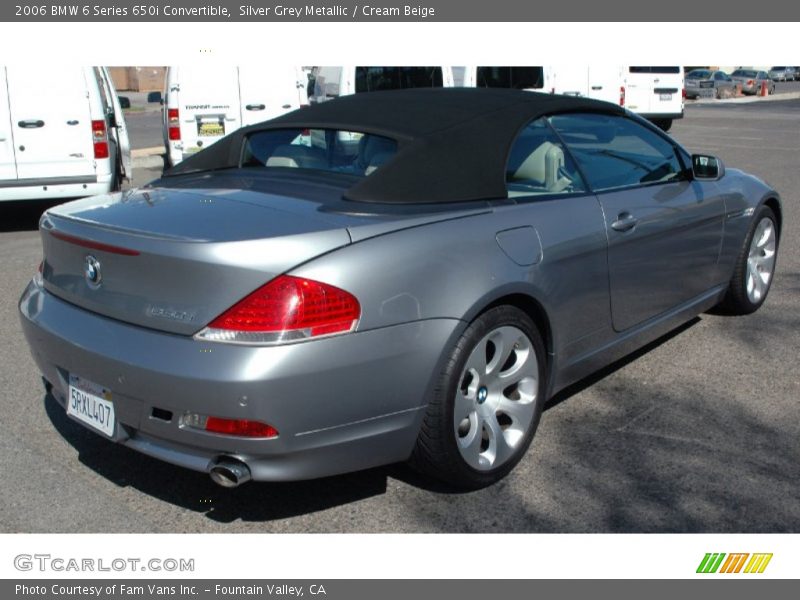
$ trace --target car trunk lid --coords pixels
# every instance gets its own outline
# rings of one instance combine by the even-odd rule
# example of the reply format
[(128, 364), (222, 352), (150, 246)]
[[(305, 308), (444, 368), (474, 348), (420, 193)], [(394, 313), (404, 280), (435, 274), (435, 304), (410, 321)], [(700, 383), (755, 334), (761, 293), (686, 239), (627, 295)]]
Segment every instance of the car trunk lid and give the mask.
[(295, 211), (281, 209), (288, 199), (250, 192), (226, 190), (170, 190), (155, 188), (92, 198), (63, 205), (46, 212), (40, 228), (44, 252), (44, 285), (48, 291), (71, 303), (104, 316), (166, 332), (191, 335), (236, 302), (271, 279), (312, 258), (351, 243), (344, 218), (315, 212), (313, 204), (290, 199)]

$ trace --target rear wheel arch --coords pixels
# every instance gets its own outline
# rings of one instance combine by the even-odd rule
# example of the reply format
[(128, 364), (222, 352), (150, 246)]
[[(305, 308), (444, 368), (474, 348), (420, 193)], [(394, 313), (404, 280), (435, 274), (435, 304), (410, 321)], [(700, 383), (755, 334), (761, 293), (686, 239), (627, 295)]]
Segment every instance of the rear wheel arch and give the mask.
[(780, 202), (774, 197), (769, 197), (762, 202), (762, 204), (768, 206), (773, 212), (775, 216), (776, 220), (778, 239), (779, 243), (782, 229), (782, 223), (783, 217), (781, 209)]
[(515, 293), (503, 296), (495, 300), (478, 313), (481, 314), (495, 307), (503, 305), (508, 305), (513, 306), (523, 311), (531, 318), (538, 329), (543, 339), (548, 356), (553, 353), (553, 340), (550, 320), (545, 309), (540, 302), (530, 295), (522, 293)]
[(550, 317), (544, 305), (532, 294), (527, 290), (507, 289), (502, 291), (496, 297), (479, 302), (463, 319), (469, 324), (491, 309), (501, 306), (511, 306), (519, 309), (531, 318), (540, 334), (545, 348), (545, 370), (549, 390), (555, 378), (554, 373), (555, 340)]

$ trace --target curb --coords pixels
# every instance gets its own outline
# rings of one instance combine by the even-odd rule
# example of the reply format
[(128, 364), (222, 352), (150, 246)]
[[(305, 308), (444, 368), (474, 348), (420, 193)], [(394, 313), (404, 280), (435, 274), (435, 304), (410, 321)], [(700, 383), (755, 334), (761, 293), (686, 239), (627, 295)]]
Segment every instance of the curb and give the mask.
[(140, 148), (131, 150), (131, 154), (132, 158), (139, 158), (148, 156), (159, 155), (163, 154), (165, 152), (165, 148), (162, 146), (156, 146), (158, 147)]
[(131, 150), (132, 165), (134, 169), (145, 169), (160, 168), (164, 166), (164, 160), (163, 156), (166, 150), (161, 146), (155, 147), (135, 149)]

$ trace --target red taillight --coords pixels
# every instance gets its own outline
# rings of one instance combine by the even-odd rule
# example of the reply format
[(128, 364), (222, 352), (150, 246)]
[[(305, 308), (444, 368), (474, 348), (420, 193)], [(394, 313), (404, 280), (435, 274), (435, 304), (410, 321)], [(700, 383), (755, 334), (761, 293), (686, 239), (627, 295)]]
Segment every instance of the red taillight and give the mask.
[(747, 83), (748, 86), (753, 86), (754, 84), (754, 80), (750, 79), (752, 80), (748, 80)]
[(360, 317), (360, 304), (352, 294), (330, 285), (307, 279), (284, 275), (278, 277), (249, 295), (215, 319), (197, 336), (201, 339), (243, 343), (272, 343), (301, 340), (321, 336), (353, 331)]
[(206, 421), (204, 429), (209, 432), (228, 435), (247, 437), (273, 438), (278, 436), (278, 431), (271, 425), (255, 421), (234, 419), (227, 419), (209, 416)]
[(168, 121), (168, 136), (170, 140), (180, 141), (181, 137), (179, 118), (179, 109), (168, 109), (167, 113)]
[(682, 98), (685, 99), (686, 99), (686, 90), (684, 87), (682, 90)]
[(625, 87), (621, 85), (620, 89), (619, 104), (622, 107), (626, 106), (625, 105)]
[(107, 136), (106, 123), (104, 120), (91, 120), (94, 152), (94, 159), (104, 159), (109, 157), (109, 148)]

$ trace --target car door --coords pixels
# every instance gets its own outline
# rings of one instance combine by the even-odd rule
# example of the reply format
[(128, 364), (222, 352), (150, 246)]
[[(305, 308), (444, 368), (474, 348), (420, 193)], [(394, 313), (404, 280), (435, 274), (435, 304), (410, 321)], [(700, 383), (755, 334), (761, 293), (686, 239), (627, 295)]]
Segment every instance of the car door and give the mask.
[(226, 135), (241, 128), (241, 117), (239, 87), (239, 73), (237, 68), (220, 64), (198, 64), (179, 67), (177, 81), (173, 86), (175, 92), (177, 116), (180, 127), (180, 136), (183, 158), (213, 144)]
[(242, 66), (238, 67), (242, 126), (246, 126), (274, 118), (301, 107), (301, 100), (300, 89), (304, 87), (300, 78), (299, 68), (289, 66), (270, 66)]
[(130, 142), (125, 117), (115, 88), (106, 67), (97, 67), (96, 71), (100, 88), (109, 117), (110, 130), (120, 155), (119, 162), (121, 169), (121, 175), (131, 181), (132, 176), (132, 159)]
[(588, 93), (589, 97), (619, 105), (623, 101), (624, 77), (621, 67), (613, 65), (591, 65), (588, 70)]
[(691, 179), (671, 140), (645, 125), (629, 117), (593, 114), (572, 114), (552, 117), (550, 122), (562, 136), (603, 208), (608, 244), (609, 283), (614, 330), (623, 331), (693, 299), (713, 287), (723, 231), (724, 201), (715, 184), (703, 183)]
[(5, 67), (0, 67), (0, 182), (4, 182), (12, 184), (17, 177), (14, 149), (8, 93), (7, 94), (6, 71)]
[(39, 180), (51, 178), (84, 180), (95, 175), (92, 129), (92, 118), (87, 91), (86, 71), (81, 67), (45, 68), (16, 67), (6, 68), (12, 131), (14, 140), (18, 178), (22, 180)]

